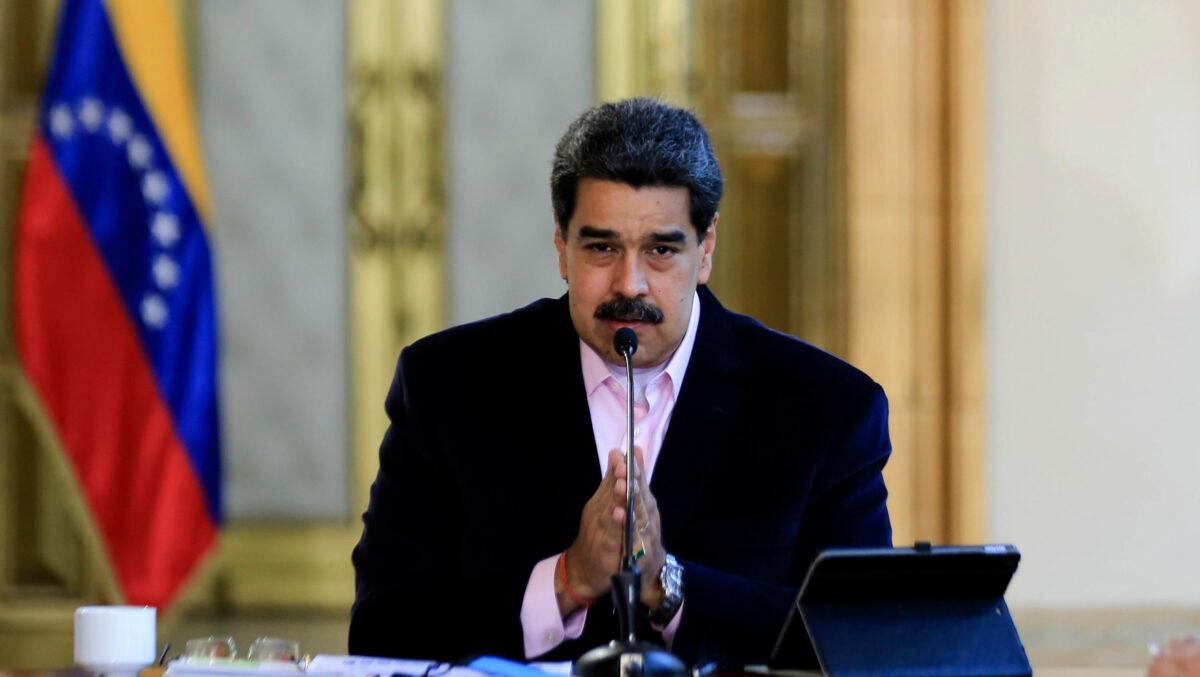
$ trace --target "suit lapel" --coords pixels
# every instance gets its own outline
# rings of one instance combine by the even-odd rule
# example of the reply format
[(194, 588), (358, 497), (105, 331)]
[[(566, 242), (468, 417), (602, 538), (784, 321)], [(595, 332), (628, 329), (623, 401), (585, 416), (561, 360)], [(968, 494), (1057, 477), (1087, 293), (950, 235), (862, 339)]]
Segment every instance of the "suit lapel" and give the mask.
[(583, 506), (595, 491), (601, 480), (601, 475), (581, 369), (578, 336), (571, 322), (565, 295), (556, 302), (545, 339), (552, 354), (543, 362), (555, 370), (540, 382), (533, 394), (538, 403), (533, 407), (546, 419), (545, 438), (537, 446), (540, 451), (536, 466), (544, 470), (547, 483), (552, 486), (556, 500), (555, 512), (561, 516), (561, 527), (574, 537)]
[(740, 362), (733, 339), (729, 314), (706, 287), (700, 287), (701, 313), (697, 336), (679, 397), (674, 408), (667, 433), (657, 459), (651, 487), (662, 517), (664, 541), (669, 549), (687, 529), (693, 512), (716, 466), (734, 451), (733, 427), (743, 402), (744, 387), (738, 377)]

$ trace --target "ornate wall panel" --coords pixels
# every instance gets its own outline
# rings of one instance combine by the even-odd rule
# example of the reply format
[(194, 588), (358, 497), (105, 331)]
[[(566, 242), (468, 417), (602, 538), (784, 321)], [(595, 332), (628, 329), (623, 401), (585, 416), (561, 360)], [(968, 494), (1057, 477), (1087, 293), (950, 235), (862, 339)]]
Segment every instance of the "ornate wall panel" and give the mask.
[(727, 192), (721, 210), (712, 285), (726, 304), (839, 353), (844, 348), (843, 282), (840, 277), (840, 104), (837, 68), (840, 51), (838, 4), (809, 0), (708, 0), (696, 3), (601, 0), (598, 4), (598, 95), (603, 101), (633, 95), (652, 95), (696, 109), (710, 129), (727, 178)]
[(727, 178), (712, 285), (726, 304), (851, 360), (884, 385), (892, 405), (891, 431), (895, 452), (886, 472), (896, 540), (973, 541), (982, 538), (982, 247), (980, 9), (975, 0), (834, 2), (827, 0), (712, 0), (683, 4), (600, 0), (599, 84), (601, 98), (650, 94), (693, 106), (710, 128)]
[[(348, 204), (325, 225), (344, 233), (349, 245), (349, 297), (336, 301), (348, 307), (349, 374), (351, 440), (331, 444), (349, 469), (334, 520), (233, 522), (227, 525), (220, 551), (191, 586), (172, 615), (159, 621), (162, 633), (169, 634), (185, 610), (201, 608), (225, 612), (299, 610), (345, 615), (354, 594), (349, 554), (361, 528), (359, 520), (377, 465), (376, 452), (385, 424), (382, 405), (399, 347), (442, 326), (443, 290), (444, 191), (442, 183), (442, 3), (430, 0), (364, 1), (345, 5), (345, 89), (325, 93), (344, 102), (349, 150), (345, 159)], [(0, 651), (7, 667), (59, 665), (69, 662), (71, 613), (80, 603), (118, 601), (81, 506), (71, 500), (70, 478), (50, 427), (43, 420), (16, 367), (11, 336), (11, 233), (19, 187), (57, 12), (57, 3), (0, 0), (0, 258), (0, 519)], [(203, 17), (195, 4), (179, 4), (189, 36), (198, 37)]]
[(427, 0), (367, 0), (347, 4), (349, 35), (350, 186), (351, 282), (352, 399), (355, 466), (352, 497), (356, 511), (365, 510), (369, 488), (377, 470), (377, 448), (387, 424), (382, 406), (393, 372), (400, 347), (443, 327), (444, 296), (445, 198), (443, 157), (444, 21), (442, 2)]
[(983, 538), (982, 347), (982, 88), (980, 7), (975, 0), (925, 2), (869, 0), (845, 5), (847, 333), (847, 356), (883, 384), (889, 395), (894, 453), (886, 473), (897, 544), (919, 538), (940, 542), (975, 542)]
[(377, 468), (378, 445), (387, 424), (382, 405), (400, 347), (443, 326), (444, 191), (442, 170), (443, 15), (441, 2), (367, 0), (346, 4), (346, 54), (347, 214), (349, 293), (348, 297), (349, 385), (348, 503), (344, 520), (236, 523), (228, 527), (217, 573), (194, 589), (193, 603), (230, 611), (277, 612), (282, 609), (344, 615), (353, 599), (353, 572), (348, 556), (361, 531), (361, 519)]
[(0, 0), (0, 655), (10, 667), (46, 665), (47, 656), (70, 655), (71, 612), (82, 600), (117, 600), (116, 590), (100, 557), (97, 536), (92, 532), (54, 433), (17, 366), (12, 333), (12, 237), (27, 155), (32, 136), (59, 3), (50, 1)]

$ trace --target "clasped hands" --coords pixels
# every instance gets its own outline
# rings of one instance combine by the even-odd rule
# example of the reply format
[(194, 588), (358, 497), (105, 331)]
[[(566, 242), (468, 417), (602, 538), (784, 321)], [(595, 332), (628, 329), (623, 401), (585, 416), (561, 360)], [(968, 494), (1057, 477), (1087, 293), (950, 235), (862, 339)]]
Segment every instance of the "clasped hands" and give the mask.
[[(613, 449), (609, 453), (607, 471), (603, 480), (582, 511), (578, 536), (559, 561), (555, 579), (555, 590), (560, 612), (564, 618), (581, 606), (581, 601), (599, 599), (611, 591), (611, 577), (619, 570), (623, 556), (626, 513), (626, 465), (624, 455)], [(657, 609), (661, 603), (663, 593), (658, 577), (665, 560), (666, 553), (661, 542), (661, 523), (655, 500), (650, 491), (644, 470), (644, 457), (640, 448), (635, 447), (634, 486), (635, 527), (633, 549), (636, 554), (640, 548), (645, 553), (638, 561), (641, 578), (640, 600), (648, 609)]]

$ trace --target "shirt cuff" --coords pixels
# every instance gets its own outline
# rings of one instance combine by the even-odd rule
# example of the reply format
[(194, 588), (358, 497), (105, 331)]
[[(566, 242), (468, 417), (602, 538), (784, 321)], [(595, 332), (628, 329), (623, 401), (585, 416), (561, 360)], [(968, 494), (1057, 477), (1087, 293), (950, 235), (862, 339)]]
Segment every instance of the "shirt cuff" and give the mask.
[(652, 628), (661, 634), (665, 644), (669, 650), (672, 646), (674, 637), (678, 629), (686, 604), (686, 599), (680, 606), (680, 607), (671, 620), (665, 627), (651, 623)]
[[(579, 609), (568, 616), (564, 621), (559, 610), (554, 588), (554, 577), (560, 555), (556, 554), (537, 563), (531, 573), (524, 596), (520, 616), (524, 639), (525, 658), (531, 659), (549, 652), (566, 640), (579, 638), (582, 634), (586, 619), (586, 608)], [(677, 624), (678, 614), (669, 627)]]

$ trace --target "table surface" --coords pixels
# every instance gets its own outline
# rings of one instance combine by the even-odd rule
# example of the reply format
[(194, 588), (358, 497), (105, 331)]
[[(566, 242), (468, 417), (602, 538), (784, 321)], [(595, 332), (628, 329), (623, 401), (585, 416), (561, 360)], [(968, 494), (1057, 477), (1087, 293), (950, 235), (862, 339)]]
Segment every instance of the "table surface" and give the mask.
[[(1146, 674), (1144, 669), (1132, 668), (1062, 667), (1034, 668), (1035, 677), (1141, 677)], [(88, 673), (76, 668), (53, 670), (8, 670), (0, 669), (0, 677), (91, 677)]]

